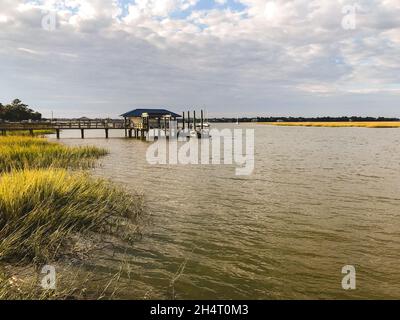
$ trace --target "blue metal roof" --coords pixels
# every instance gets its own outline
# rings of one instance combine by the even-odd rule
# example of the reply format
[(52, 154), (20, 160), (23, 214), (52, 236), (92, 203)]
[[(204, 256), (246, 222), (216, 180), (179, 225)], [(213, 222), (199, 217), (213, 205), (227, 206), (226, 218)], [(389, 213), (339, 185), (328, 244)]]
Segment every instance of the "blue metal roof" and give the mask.
[(143, 113), (146, 113), (150, 115), (151, 116), (161, 116), (170, 115), (174, 117), (181, 117), (180, 115), (173, 112), (169, 111), (165, 109), (136, 109), (131, 111), (130, 111), (121, 115), (123, 117), (141, 117)]

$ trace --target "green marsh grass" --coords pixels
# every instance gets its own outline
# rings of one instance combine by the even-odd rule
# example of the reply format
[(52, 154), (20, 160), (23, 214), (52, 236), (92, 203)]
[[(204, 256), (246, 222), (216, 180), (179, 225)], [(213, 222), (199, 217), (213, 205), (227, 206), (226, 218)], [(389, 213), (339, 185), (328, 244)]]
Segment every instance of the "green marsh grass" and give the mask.
[[(31, 132), (28, 130), (20, 130), (18, 131), (6, 131), (6, 135), (11, 136), (31, 136)], [(53, 134), (57, 133), (55, 132), (57, 131), (50, 129), (43, 129), (41, 130), (33, 130), (33, 136), (43, 136)]]
[(83, 147), (69, 147), (56, 143), (48, 142), (46, 139), (20, 136), (12, 136), (10, 137), (0, 137), (0, 172), (8, 172), (12, 170), (44, 168), (56, 167), (57, 168), (87, 168), (93, 166), (98, 158), (107, 154), (106, 150), (100, 148), (87, 146)]

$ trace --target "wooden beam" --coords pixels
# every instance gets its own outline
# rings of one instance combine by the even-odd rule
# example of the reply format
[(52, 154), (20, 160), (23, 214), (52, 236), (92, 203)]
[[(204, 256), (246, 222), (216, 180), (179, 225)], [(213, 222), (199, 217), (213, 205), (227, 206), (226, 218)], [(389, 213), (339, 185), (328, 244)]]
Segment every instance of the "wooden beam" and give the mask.
[(124, 117), (124, 121), (125, 133), (125, 137), (127, 137), (128, 136), (127, 131), (127, 119), (128, 118)]

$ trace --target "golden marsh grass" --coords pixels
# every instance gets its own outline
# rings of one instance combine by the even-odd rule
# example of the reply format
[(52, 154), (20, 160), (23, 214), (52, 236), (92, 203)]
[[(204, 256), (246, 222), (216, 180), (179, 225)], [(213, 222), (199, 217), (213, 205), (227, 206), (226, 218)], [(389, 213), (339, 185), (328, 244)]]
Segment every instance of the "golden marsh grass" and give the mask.
[[(86, 289), (85, 279), (75, 279), (73, 282), (69, 276), (56, 291), (44, 291), (37, 285), (36, 270), (40, 265), (62, 261), (68, 257), (78, 261), (85, 256), (106, 236), (132, 242), (140, 233), (140, 222), (144, 206), (142, 195), (128, 193), (106, 180), (93, 178), (87, 172), (67, 170), (86, 168), (95, 164), (95, 160), (106, 154), (106, 150), (93, 147), (68, 147), (39, 138), (19, 136), (0, 137), (0, 299), (61, 299), (71, 297), (79, 298)], [(103, 291), (98, 293), (92, 292), (94, 298), (104, 297)], [(21, 273), (21, 268), (30, 269), (30, 274)]]
[(377, 122), (370, 121), (372, 122), (269, 122), (259, 123), (259, 124), (279, 126), (294, 126), (317, 127), (340, 128), (347, 127), (352, 127), (375, 128), (400, 128), (400, 122), (383, 122), (375, 121)]
[(39, 261), (50, 261), (58, 256), (63, 245), (70, 235), (77, 232), (96, 231), (123, 234), (113, 228), (118, 226), (119, 218), (135, 223), (141, 211), (142, 205), (140, 197), (134, 197), (126, 193), (106, 180), (91, 178), (86, 172), (71, 173), (63, 169), (39, 169), (31, 170), (15, 171), (2, 175), (0, 181), (0, 245), (0, 261), (18, 259), (25, 259)]

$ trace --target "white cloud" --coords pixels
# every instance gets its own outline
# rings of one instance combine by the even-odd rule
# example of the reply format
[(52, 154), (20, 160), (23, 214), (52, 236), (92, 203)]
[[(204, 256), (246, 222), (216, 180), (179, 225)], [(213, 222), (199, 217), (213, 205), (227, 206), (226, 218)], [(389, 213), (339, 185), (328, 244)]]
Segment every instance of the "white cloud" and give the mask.
[(172, 13), (178, 10), (185, 10), (193, 6), (197, 3), (197, 0), (136, 0), (134, 4), (129, 4), (129, 13), (125, 20), (129, 22), (130, 21), (135, 20), (142, 17), (148, 18), (155, 17), (166, 17)]

